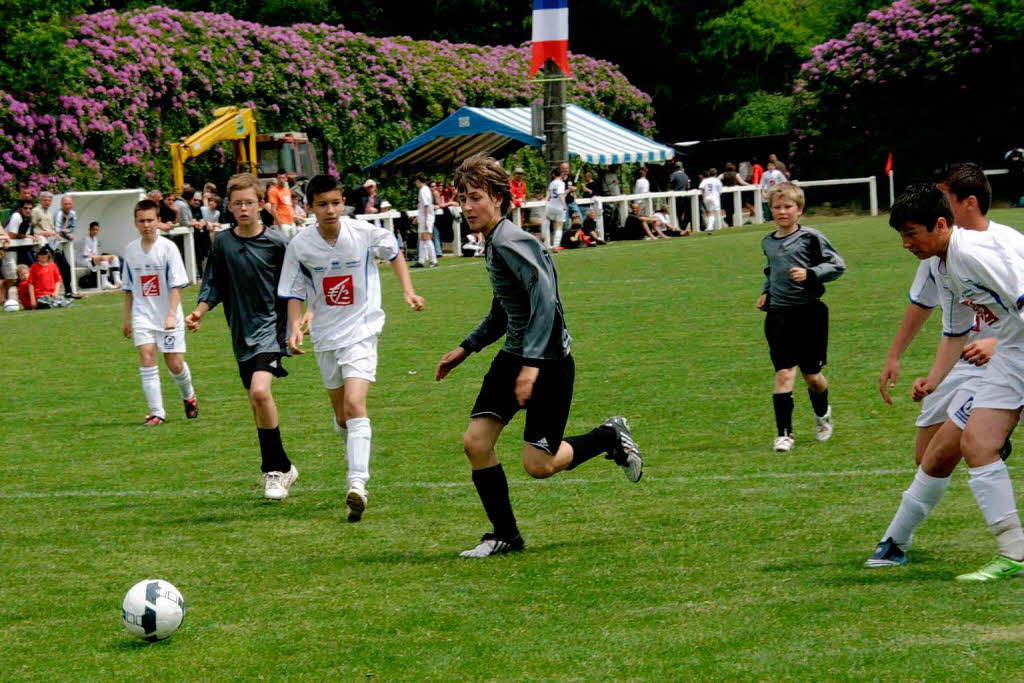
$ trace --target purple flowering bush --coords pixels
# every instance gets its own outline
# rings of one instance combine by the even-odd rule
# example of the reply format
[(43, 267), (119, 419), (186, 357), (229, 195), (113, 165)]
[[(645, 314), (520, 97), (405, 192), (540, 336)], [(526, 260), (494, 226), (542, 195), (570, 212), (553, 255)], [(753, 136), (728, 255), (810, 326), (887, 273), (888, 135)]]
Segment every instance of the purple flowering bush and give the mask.
[(868, 158), (885, 160), (885, 152), (894, 148), (908, 150), (927, 141), (929, 134), (943, 128), (942, 123), (959, 92), (973, 86), (977, 67), (983, 63), (988, 44), (971, 5), (961, 0), (899, 0), (886, 8), (871, 11), (863, 22), (856, 23), (844, 38), (830, 40), (811, 49), (811, 59), (803, 64), (794, 84), (794, 156), (803, 166), (826, 167), (831, 163), (848, 167), (851, 159)]
[[(540, 94), (540, 86), (528, 86), (529, 46), (485, 47), (397, 38), (377, 38), (348, 31), (340, 26), (301, 24), (288, 27), (258, 25), (226, 15), (154, 7), (128, 12), (107, 11), (76, 17), (74, 35), (63, 48), (76, 54), (77, 73), (54, 74), (52, 89), (20, 93), (0, 92), (0, 191), (16, 195), (18, 185), (51, 190), (166, 185), (170, 181), (169, 143), (206, 125), (215, 107), (231, 104), (254, 107), (260, 132), (321, 128), (330, 147), (330, 166), (345, 176), (398, 146), (461, 106), (524, 106)], [(612, 63), (573, 54), (570, 101), (632, 129), (651, 135), (654, 128), (651, 97), (633, 87)], [(224, 160), (224, 145), (207, 154), (215, 163)]]

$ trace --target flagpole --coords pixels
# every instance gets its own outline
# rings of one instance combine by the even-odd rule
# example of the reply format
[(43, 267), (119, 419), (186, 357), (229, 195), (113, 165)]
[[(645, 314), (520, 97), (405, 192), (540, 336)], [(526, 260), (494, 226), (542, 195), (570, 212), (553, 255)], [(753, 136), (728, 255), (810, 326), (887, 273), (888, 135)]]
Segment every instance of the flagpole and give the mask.
[(890, 205), (890, 209), (894, 204), (894, 171), (890, 170), (888, 174), (889, 178), (889, 189)]

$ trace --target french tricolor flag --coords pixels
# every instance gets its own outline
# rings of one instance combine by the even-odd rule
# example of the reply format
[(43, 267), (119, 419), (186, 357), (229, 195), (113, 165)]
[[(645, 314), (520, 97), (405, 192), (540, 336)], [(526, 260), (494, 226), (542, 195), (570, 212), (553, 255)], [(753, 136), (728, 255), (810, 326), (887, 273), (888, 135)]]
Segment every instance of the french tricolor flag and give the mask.
[(532, 57), (530, 75), (532, 78), (549, 57), (568, 77), (570, 71), (568, 56), (568, 0), (533, 0)]

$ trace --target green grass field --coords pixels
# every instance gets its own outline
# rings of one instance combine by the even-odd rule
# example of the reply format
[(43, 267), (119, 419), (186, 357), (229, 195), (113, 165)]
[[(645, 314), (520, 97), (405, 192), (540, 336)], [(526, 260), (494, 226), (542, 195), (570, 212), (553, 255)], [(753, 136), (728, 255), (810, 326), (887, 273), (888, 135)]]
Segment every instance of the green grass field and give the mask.
[[(0, 679), (269, 680), (451, 680), (906, 679), (1024, 680), (1024, 580), (997, 585), (957, 585), (952, 578), (989, 560), (996, 548), (959, 469), (947, 497), (917, 534), (908, 566), (890, 571), (861, 569), (912, 477), (915, 405), (908, 399), (911, 380), (927, 371), (939, 331), (936, 315), (906, 356), (893, 408), (879, 400), (875, 381), (903, 310), (915, 263), (882, 217), (816, 220), (844, 256), (849, 271), (827, 288), (831, 317), (829, 378), (837, 432), (826, 445), (812, 439), (813, 415), (803, 389), (795, 391), (797, 448), (789, 455), (772, 453), (771, 370), (755, 300), (762, 282), (761, 228), (667, 241), (622, 244), (556, 256), (578, 371), (568, 433), (581, 432), (615, 412), (627, 415), (647, 460), (646, 476), (636, 487), (602, 458), (546, 481), (533, 481), (519, 468), (522, 416), (498, 443), (528, 551), (519, 555), (472, 561), (456, 556), (487, 530), (460, 442), (480, 380), (498, 345), (470, 359), (441, 384), (432, 380), (434, 364), (485, 315), (491, 292), (481, 260), (453, 259), (413, 277), (429, 308), (418, 315), (405, 308), (389, 269), (383, 275), (388, 322), (380, 343), (380, 366), (369, 404), (374, 433), (370, 508), (358, 526), (344, 522), (345, 461), (312, 355), (289, 360), (290, 377), (275, 383), (285, 445), (302, 474), (289, 499), (277, 505), (262, 502), (256, 436), (222, 317), (214, 312), (187, 352), (202, 410), (197, 422), (185, 422), (172, 382), (161, 371), (169, 422), (146, 431), (136, 353), (119, 332), (123, 301), (116, 293), (88, 298), (70, 310), (0, 315), (5, 352), (0, 377), (7, 398), (0, 430), (0, 661)], [(149, 645), (125, 633), (120, 603), (131, 584), (148, 577), (165, 578), (184, 592), (187, 620), (173, 639)], [(996, 211), (993, 218), (1024, 228), (1024, 212)]]

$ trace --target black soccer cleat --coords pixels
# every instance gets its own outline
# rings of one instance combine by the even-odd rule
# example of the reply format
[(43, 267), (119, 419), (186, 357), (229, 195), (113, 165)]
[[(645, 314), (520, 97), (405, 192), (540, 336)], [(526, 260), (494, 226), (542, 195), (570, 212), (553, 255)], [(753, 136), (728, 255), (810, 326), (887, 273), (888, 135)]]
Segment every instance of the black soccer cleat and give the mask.
[(643, 460), (641, 452), (636, 443), (632, 438), (627, 419), (620, 416), (614, 416), (607, 419), (601, 426), (613, 429), (616, 435), (616, 446), (610, 450), (606, 457), (622, 467), (625, 475), (630, 482), (635, 483), (639, 482), (643, 474)]
[(520, 552), (524, 550), (525, 544), (521, 535), (518, 535), (513, 538), (504, 538), (498, 537), (493, 533), (485, 533), (482, 538), (480, 543), (474, 548), (461, 552), (459, 556), (470, 558), (481, 558), (501, 554), (506, 554), (514, 552)]
[(890, 537), (879, 543), (871, 557), (863, 565), (869, 568), (878, 568), (905, 565), (907, 561), (906, 555)]
[(185, 415), (187, 419), (193, 419), (197, 418), (199, 413), (197, 400), (194, 395), (193, 398), (183, 401)]

